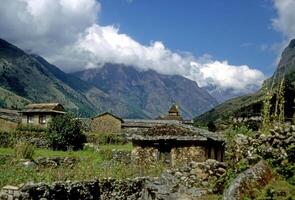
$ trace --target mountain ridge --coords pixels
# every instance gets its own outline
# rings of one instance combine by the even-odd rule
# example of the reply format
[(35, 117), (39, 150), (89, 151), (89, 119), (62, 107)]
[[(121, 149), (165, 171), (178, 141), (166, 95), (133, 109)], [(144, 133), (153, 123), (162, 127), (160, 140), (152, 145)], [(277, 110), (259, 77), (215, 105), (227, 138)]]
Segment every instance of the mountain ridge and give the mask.
[[(3, 90), (8, 91), (10, 95), (23, 98), (18, 102), (48, 102), (56, 101), (64, 104), (67, 109), (73, 112), (78, 113), (82, 116), (92, 116), (98, 113), (108, 111), (122, 117), (133, 118), (153, 118), (166, 113), (171, 104), (179, 103), (185, 117), (190, 118), (198, 115), (216, 105), (217, 101), (203, 89), (198, 87), (197, 83), (180, 76), (161, 75), (153, 71), (139, 72), (132, 67), (125, 67), (109, 64), (105, 71), (108, 75), (115, 74), (104, 79), (102, 73), (98, 73), (102, 81), (95, 83), (81, 79), (74, 74), (68, 74), (64, 72), (56, 66), (51, 64), (40, 56), (28, 54), (24, 51), (0, 38), (0, 86)], [(0, 101), (2, 105), (12, 108), (21, 108), (22, 103), (17, 106), (5, 101), (0, 94)], [(110, 86), (118, 86), (118, 89), (109, 89)], [(122, 81), (118, 85), (112, 83), (117, 81)], [(127, 93), (118, 92), (121, 89)], [(188, 96), (192, 98), (183, 98)], [(155, 90), (159, 92), (152, 92)]]

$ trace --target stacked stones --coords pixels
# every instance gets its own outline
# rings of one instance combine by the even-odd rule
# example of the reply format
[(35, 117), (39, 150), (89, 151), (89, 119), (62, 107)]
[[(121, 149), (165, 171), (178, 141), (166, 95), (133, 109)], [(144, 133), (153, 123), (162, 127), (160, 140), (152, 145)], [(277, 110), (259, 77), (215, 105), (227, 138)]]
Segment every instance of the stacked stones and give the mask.
[(274, 161), (278, 164), (281, 162), (288, 160), (288, 149), (290, 146), (295, 144), (295, 125), (286, 124), (283, 126), (276, 126), (270, 131), (270, 135), (266, 135), (264, 134), (258, 133), (252, 137), (245, 136), (239, 134), (235, 136), (234, 141), (234, 148), (236, 156), (235, 163), (244, 158), (248, 160), (250, 164), (256, 162), (262, 158), (269, 160), (270, 159)]
[(196, 187), (208, 187), (210, 183), (212, 183), (216, 181), (219, 177), (223, 176), (226, 172), (226, 164), (212, 159), (209, 159), (205, 162), (192, 162), (187, 166), (178, 169), (172, 170), (168, 170), (168, 174), (169, 173), (178, 179), (179, 184), (189, 188)]
[(34, 160), (34, 161), (38, 166), (39, 167), (54, 167), (63, 166), (73, 168), (78, 161), (79, 163), (79, 160), (73, 157), (49, 157), (51, 158), (43, 157), (39, 157)]
[(126, 151), (114, 149), (112, 151), (112, 160), (118, 162), (127, 164), (131, 162), (131, 153), (130, 151)]
[(6, 186), (1, 190), (0, 195), (0, 199), (7, 200), (28, 200), (26, 199), (35, 200), (41, 200), (39, 199), (45, 200), (49, 199), (56, 200), (61, 199), (65, 200), (76, 199), (85, 199), (100, 200), (100, 194), (99, 185), (98, 181), (85, 181), (83, 182), (56, 182), (50, 185), (43, 183), (34, 184), (30, 183), (24, 185), (19, 187), (10, 186)]

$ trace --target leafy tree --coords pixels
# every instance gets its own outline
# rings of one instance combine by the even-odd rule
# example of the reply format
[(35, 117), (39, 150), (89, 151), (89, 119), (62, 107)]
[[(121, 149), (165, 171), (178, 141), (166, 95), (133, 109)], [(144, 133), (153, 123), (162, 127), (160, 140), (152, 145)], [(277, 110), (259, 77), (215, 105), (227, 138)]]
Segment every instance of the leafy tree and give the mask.
[(55, 117), (49, 122), (48, 127), (47, 136), (49, 145), (52, 149), (57, 150), (68, 150), (70, 149), (75, 150), (82, 149), (83, 145), (86, 141), (86, 137), (82, 132), (82, 124), (80, 120), (73, 118), (75, 117), (71, 114), (67, 114), (63, 115), (60, 115)]

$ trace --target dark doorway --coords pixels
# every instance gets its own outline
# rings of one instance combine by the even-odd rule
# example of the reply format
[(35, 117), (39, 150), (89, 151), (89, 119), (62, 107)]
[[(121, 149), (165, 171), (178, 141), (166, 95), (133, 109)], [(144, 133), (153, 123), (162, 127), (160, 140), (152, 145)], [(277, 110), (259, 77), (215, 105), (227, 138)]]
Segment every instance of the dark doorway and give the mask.
[(165, 164), (170, 165), (171, 163), (171, 146), (170, 146), (166, 144), (162, 144), (162, 146), (161, 144), (158, 150), (159, 150), (159, 158), (162, 162), (163, 160)]

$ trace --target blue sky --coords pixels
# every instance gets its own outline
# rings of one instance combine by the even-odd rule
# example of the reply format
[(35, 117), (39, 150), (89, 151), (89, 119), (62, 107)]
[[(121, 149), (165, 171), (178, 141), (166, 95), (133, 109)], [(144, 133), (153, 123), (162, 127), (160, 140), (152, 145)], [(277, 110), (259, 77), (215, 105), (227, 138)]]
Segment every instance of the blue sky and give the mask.
[(121, 32), (126, 33), (136, 40), (144, 44), (148, 44), (154, 40), (162, 41), (166, 47), (175, 51), (187, 51), (192, 53), (196, 56), (200, 56), (204, 54), (209, 54), (218, 60), (228, 60), (231, 64), (236, 65), (246, 64), (262, 71), (267, 75), (271, 75), (275, 69), (276, 61), (279, 49), (275, 48), (283, 39), (283, 35), (272, 27), (272, 19), (276, 17), (276, 11), (273, 5), (272, 1), (256, 0), (229, 0), (225, 1), (211, 0), (202, 1), (200, 0), (187, 0), (183, 1), (179, 0), (134, 0), (130, 2), (126, 0), (101, 0), (102, 11), (99, 16), (99, 23), (103, 25), (113, 24), (119, 27)]
[(0, 9), (0, 37), (27, 51), (40, 55), (66, 72), (70, 72), (99, 67), (107, 63), (121, 64), (133, 67), (141, 71), (152, 70), (165, 75), (180, 75), (197, 82), (200, 87), (213, 88), (226, 91), (230, 90), (237, 94), (244, 94), (257, 90), (266, 78), (272, 75), (281, 52), (291, 38), (295, 38), (295, 0), (183, 0), (50, 0), (1, 0)]

